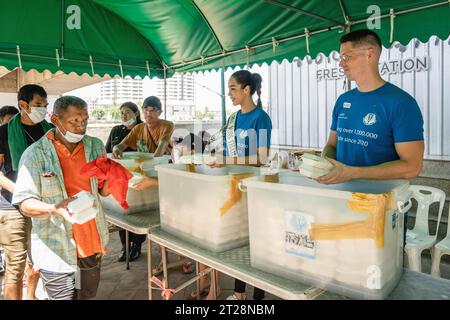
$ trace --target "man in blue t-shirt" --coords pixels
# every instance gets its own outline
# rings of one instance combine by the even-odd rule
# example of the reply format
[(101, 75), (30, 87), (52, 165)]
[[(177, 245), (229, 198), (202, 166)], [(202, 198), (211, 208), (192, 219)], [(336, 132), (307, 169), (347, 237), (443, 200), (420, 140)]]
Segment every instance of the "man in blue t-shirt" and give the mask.
[(378, 66), (382, 48), (380, 39), (377, 34), (369, 30), (357, 30), (343, 36), (340, 41), (340, 64), (348, 80), (353, 80), (358, 84), (356, 88), (341, 95), (334, 106), (331, 129), (328, 141), (321, 155), (328, 157), (334, 166), (330, 173), (317, 179), (320, 183), (329, 184), (341, 183), (353, 179), (413, 179), (421, 172), (424, 148), (423, 133), (423, 120), (421, 112), (416, 100), (403, 90), (390, 83), (384, 81), (381, 77)]

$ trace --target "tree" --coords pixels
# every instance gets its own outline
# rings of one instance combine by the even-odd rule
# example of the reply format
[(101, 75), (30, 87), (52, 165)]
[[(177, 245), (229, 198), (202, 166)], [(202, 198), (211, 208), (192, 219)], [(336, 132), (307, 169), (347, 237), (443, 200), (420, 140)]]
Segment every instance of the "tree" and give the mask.
[(111, 108), (109, 109), (108, 110), (109, 114), (113, 120), (117, 121), (120, 120), (121, 116), (120, 109), (118, 108)]
[(92, 115), (98, 120), (100, 120), (104, 118), (106, 114), (105, 110), (102, 108), (98, 108), (92, 111)]
[(204, 111), (196, 111), (195, 114), (195, 120), (213, 120), (215, 116), (213, 112), (209, 111), (209, 108), (205, 106)]

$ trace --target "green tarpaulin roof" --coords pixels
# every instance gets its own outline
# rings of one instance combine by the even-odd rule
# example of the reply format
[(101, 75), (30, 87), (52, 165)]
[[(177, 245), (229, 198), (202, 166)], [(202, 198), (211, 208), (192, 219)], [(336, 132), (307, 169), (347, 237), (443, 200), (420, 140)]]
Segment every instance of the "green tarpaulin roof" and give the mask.
[[(173, 72), (197, 71), (223, 67), (259, 63), (305, 56), (309, 53), (314, 58), (319, 52), (328, 53), (339, 48), (338, 41), (344, 29), (367, 28), (366, 19), (381, 14), (380, 28), (374, 30), (381, 36), (384, 46), (389, 47), (392, 40), (407, 44), (413, 37), (426, 42), (432, 34), (446, 40), (450, 33), (450, 1), (378, 0), (216, 0), (5, 0), (0, 1), (0, 65), (10, 69), (16, 68), (57, 71), (96, 74), (143, 76), (149, 75), (161, 77), (165, 67), (169, 76)], [(391, 36), (391, 20), (393, 20), (393, 31)], [(396, 18), (390, 16), (391, 8)]]

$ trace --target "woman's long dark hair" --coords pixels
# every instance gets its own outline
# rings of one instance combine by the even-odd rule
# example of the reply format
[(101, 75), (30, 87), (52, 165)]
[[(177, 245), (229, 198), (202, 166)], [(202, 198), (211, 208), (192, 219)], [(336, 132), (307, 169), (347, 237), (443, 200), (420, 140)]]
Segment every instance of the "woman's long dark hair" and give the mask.
[(252, 73), (247, 70), (240, 70), (235, 72), (230, 76), (235, 79), (238, 84), (240, 84), (242, 89), (246, 87), (246, 86), (250, 86), (250, 92), (252, 96), (256, 92), (258, 96), (257, 105), (258, 107), (262, 107), (261, 98), (261, 89), (262, 77), (257, 73)]
[(135, 103), (131, 102), (126, 102), (122, 104), (119, 109), (121, 110), (124, 107), (126, 107), (133, 111), (136, 115), (137, 112), (136, 123), (137, 124), (143, 123), (140, 117), (140, 112), (138, 107)]

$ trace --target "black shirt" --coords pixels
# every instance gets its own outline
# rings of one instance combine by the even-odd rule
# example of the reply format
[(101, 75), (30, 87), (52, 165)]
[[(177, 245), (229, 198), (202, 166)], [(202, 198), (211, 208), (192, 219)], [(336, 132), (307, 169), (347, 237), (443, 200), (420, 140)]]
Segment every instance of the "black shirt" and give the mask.
[[(122, 125), (118, 125), (118, 126), (113, 127), (108, 138), (105, 148), (107, 153), (111, 153), (114, 146), (119, 144), (130, 132), (131, 130), (126, 127), (127, 126)], [(130, 151), (136, 151), (129, 147), (123, 151), (127, 152)]]
[[(11, 180), (11, 181), (16, 182), (17, 178), (17, 171), (13, 171), (9, 145), (8, 144), (8, 124), (0, 126), (0, 154), (4, 154), (4, 159), (3, 164), (1, 169), (5, 176)], [(41, 124), (31, 125), (33, 126), (26, 125), (22, 123), (22, 126), (25, 132), (26, 141), (28, 146), (39, 140), (44, 134)], [(10, 209), (14, 207), (11, 205), (12, 193), (2, 188), (0, 198), (0, 209)]]

